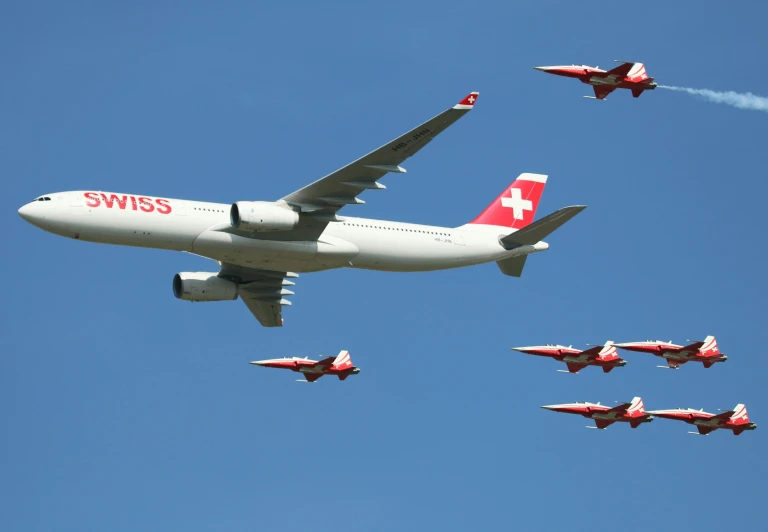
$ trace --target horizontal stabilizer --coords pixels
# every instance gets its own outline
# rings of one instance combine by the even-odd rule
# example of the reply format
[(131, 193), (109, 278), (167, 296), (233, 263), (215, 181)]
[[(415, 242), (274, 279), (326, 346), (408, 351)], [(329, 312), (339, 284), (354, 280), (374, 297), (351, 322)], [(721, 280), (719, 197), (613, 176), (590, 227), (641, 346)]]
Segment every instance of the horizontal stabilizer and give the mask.
[(544, 217), (537, 221), (513, 233), (502, 238), (501, 242), (506, 249), (513, 249), (522, 245), (531, 245), (535, 244), (543, 239), (586, 208), (586, 206), (569, 206), (561, 209)]
[(513, 257), (497, 261), (497, 264), (504, 275), (516, 277), (521, 277), (522, 273), (528, 255), (523, 255), (521, 256)]

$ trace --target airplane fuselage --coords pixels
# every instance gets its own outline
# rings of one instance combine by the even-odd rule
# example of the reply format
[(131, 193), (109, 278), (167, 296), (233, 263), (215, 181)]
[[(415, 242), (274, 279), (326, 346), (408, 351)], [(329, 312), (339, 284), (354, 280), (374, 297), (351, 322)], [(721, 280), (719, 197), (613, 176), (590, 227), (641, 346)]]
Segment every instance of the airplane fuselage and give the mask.
[(19, 210), (21, 216), (38, 227), (58, 235), (85, 241), (189, 252), (220, 261), (246, 267), (282, 271), (307, 272), (346, 267), (388, 271), (430, 271), (479, 264), (544, 250), (548, 247), (544, 242), (511, 250), (505, 249), (498, 239), (512, 231), (503, 227), (478, 225), (451, 228), (350, 217), (323, 225), (316, 222), (290, 231), (245, 232), (232, 230), (229, 204), (214, 203), (105, 192), (74, 191), (46, 195), (51, 200), (30, 202)]

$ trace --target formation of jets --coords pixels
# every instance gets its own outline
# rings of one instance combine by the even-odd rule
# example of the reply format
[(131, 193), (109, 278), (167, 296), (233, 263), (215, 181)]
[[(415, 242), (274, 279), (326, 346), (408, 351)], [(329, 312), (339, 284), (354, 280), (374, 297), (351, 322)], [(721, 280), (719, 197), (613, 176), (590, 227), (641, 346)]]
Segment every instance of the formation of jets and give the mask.
[(601, 367), (605, 373), (609, 373), (613, 368), (626, 365), (626, 361), (618, 356), (617, 348), (637, 352), (650, 353), (663, 358), (667, 360), (667, 366), (657, 366), (661, 368), (676, 369), (688, 362), (701, 362), (705, 368), (709, 368), (716, 363), (726, 361), (728, 357), (720, 352), (715, 336), (708, 336), (702, 341), (697, 341), (685, 346), (657, 340), (651, 340), (639, 342), (616, 343), (609, 341), (601, 346), (594, 346), (584, 351), (568, 346), (551, 344), (539, 346), (516, 347), (511, 349), (527, 354), (551, 358), (567, 365), (567, 372), (576, 373), (588, 366), (596, 366)]
[[(587, 207), (580, 205), (566, 207), (533, 221), (548, 178), (545, 174), (521, 173), (495, 200), (470, 222), (452, 228), (339, 215), (344, 207), (366, 203), (358, 196), (367, 191), (379, 191), (387, 188), (379, 181), (388, 174), (404, 174), (403, 163), (473, 108), (480, 93), (472, 92), (457, 104), (388, 143), (316, 181), (275, 201), (238, 201), (226, 204), (87, 190), (60, 192), (40, 196), (18, 209), (21, 218), (46, 231), (77, 240), (187, 252), (217, 261), (218, 272), (179, 272), (173, 278), (172, 289), (176, 298), (197, 303), (240, 299), (264, 327), (283, 327), (282, 307), (287, 306), (299, 273), (345, 268), (400, 272), (432, 271), (496, 262), (503, 275), (520, 277), (529, 255), (549, 249), (544, 239)], [(530, 355), (548, 357), (565, 364), (569, 373), (576, 373), (588, 366), (600, 367), (606, 373), (627, 364), (616, 349), (648, 353), (664, 358), (672, 370), (688, 362), (701, 362), (706, 369), (728, 358), (719, 351), (714, 335), (684, 346), (660, 341), (615, 343), (611, 341), (582, 350), (560, 344), (512, 348)], [(755, 428), (743, 404), (717, 415), (690, 409), (645, 411), (641, 397), (611, 408), (597, 403), (574, 403), (542, 406), (549, 410), (580, 415), (594, 420), (598, 430), (617, 422), (627, 422), (633, 429), (658, 417), (693, 423), (703, 435), (720, 428), (732, 430), (735, 435)], [(657, 86), (642, 63), (625, 62), (609, 71), (581, 65), (534, 67), (544, 72), (578, 79), (594, 87), (594, 98), (601, 100), (617, 88), (629, 89), (635, 98)], [(253, 361), (253, 365), (290, 370), (305, 377), (300, 382), (314, 382), (326, 374), (343, 380), (360, 372), (345, 350), (337, 356), (315, 360), (294, 357)]]
[(583, 83), (593, 85), (594, 96), (584, 96), (587, 98), (603, 100), (612, 92), (618, 88), (630, 90), (635, 98), (640, 97), (644, 91), (656, 89), (657, 85), (652, 78), (648, 76), (645, 67), (642, 63), (615, 61), (622, 64), (608, 71), (584, 65), (547, 66), (533, 67), (537, 70), (551, 74), (578, 79)]
[(746, 430), (753, 430), (758, 426), (749, 420), (745, 405), (739, 403), (733, 410), (729, 410), (716, 415), (699, 410), (689, 409), (677, 409), (646, 411), (641, 397), (634, 397), (630, 403), (623, 403), (613, 407), (606, 406), (599, 403), (580, 402), (550, 405), (545, 405), (540, 408), (558, 412), (572, 414), (577, 414), (595, 421), (595, 426), (586, 426), (589, 428), (604, 429), (617, 422), (628, 422), (631, 428), (637, 428), (643, 423), (650, 422), (656, 417), (682, 421), (696, 426), (699, 432), (689, 432), (693, 434), (706, 435), (717, 429), (727, 429), (732, 431), (736, 437)]

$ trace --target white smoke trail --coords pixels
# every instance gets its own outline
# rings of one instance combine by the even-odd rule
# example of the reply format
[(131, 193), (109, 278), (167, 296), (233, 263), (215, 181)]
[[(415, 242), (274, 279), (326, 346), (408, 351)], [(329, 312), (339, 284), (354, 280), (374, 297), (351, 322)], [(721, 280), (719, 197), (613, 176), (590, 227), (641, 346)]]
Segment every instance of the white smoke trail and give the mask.
[(697, 89), (681, 87), (658, 85), (659, 88), (688, 93), (689, 94), (702, 97), (712, 102), (721, 103), (739, 108), (740, 109), (768, 112), (768, 98), (749, 93), (739, 93), (731, 91), (722, 92), (705, 89)]

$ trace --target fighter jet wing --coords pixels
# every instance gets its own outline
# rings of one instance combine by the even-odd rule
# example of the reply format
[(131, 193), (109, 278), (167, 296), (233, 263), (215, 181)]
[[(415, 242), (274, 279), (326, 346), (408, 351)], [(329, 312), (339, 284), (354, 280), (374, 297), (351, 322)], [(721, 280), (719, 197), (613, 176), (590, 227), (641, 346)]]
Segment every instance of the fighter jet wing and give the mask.
[(321, 373), (305, 373), (304, 376), (307, 382), (313, 382), (317, 380), (323, 376), (323, 374)]
[(696, 352), (698, 351), (704, 346), (705, 342), (703, 341), (697, 341), (676, 350), (677, 351), (684, 351), (682, 350), (688, 351), (692, 351)]
[(279, 327), (283, 325), (282, 312), (282, 307), (292, 303), (283, 297), (295, 294), (284, 287), (295, 285), (287, 278), (297, 278), (297, 274), (290, 272), (279, 272), (249, 268), (227, 263), (220, 263), (221, 269), (219, 276), (230, 280), (238, 284), (239, 296), (251, 312), (264, 327)]
[(616, 79), (622, 79), (626, 77), (634, 65), (634, 62), (625, 62), (620, 65), (606, 72), (603, 77), (612, 77)]
[(573, 356), (575, 356), (584, 359), (589, 359), (587, 360), (595, 359), (600, 352), (605, 347), (601, 345), (599, 346), (595, 346), (581, 352)]
[(355, 161), (311, 184), (281, 199), (299, 208), (302, 212), (313, 213), (320, 220), (334, 218), (335, 213), (345, 205), (365, 203), (357, 197), (366, 189), (385, 189), (377, 181), (388, 173), (406, 173), (400, 164), (428, 144), (431, 140), (472, 109), (479, 93), (472, 92), (456, 105), (399, 137)]
[(627, 402), (629, 403), (624, 403), (616, 406), (607, 411), (608, 412), (615, 413), (619, 413), (626, 412), (627, 410), (631, 405), (631, 403)]
[(613, 424), (615, 422), (613, 421), (600, 419), (596, 419), (595, 422), (598, 429), (604, 429)]
[(615, 87), (600, 85), (593, 86), (596, 99), (601, 99), (599, 100), (605, 99), (605, 97), (615, 90)]
[(568, 372), (572, 373), (576, 373), (582, 369), (586, 368), (586, 364), (581, 364), (569, 362), (570, 363), (566, 363), (568, 370)]

